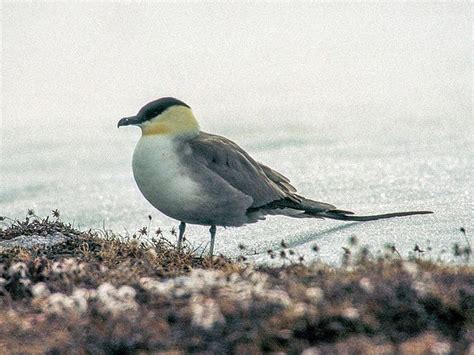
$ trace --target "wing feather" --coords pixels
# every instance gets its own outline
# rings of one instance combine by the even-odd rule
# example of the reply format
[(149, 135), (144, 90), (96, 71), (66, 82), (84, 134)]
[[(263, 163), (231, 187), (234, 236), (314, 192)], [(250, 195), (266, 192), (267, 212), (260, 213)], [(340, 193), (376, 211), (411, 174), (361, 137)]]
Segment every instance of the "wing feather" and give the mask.
[(201, 131), (198, 136), (188, 141), (194, 159), (204, 165), (222, 178), (235, 188), (254, 199), (251, 208), (257, 208), (273, 201), (284, 199), (289, 199), (296, 202), (301, 199), (294, 193), (296, 190), (290, 183), (288, 179), (279, 173), (264, 165), (258, 163), (247, 153), (235, 143), (224, 137), (210, 134)]

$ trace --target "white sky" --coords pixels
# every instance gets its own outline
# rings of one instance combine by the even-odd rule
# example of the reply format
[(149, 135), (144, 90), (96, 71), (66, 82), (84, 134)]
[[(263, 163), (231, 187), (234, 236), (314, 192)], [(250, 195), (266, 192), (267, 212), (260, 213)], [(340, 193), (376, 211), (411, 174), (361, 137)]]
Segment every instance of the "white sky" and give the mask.
[[(426, 117), (471, 117), (472, 67), (472, 5), (468, 3), (412, 4), (289, 4), (229, 4), (101, 3), (3, 3), (2, 111), (5, 129), (34, 124), (39, 129), (52, 129), (52, 124), (79, 127), (85, 122), (108, 126), (114, 124), (118, 118), (135, 113), (146, 102), (161, 96), (176, 96), (191, 105), (196, 113), (212, 123), (221, 120), (252, 120), (257, 115), (283, 120), (358, 119), (369, 117), (392, 119), (401, 116)], [(297, 117), (288, 117), (293, 111)]]

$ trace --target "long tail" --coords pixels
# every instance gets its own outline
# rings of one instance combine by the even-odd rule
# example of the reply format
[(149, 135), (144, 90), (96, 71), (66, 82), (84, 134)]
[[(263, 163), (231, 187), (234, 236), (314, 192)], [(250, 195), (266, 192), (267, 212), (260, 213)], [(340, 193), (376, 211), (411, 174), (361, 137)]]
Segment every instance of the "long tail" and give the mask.
[(326, 218), (347, 221), (370, 221), (389, 218), (415, 215), (432, 214), (432, 211), (418, 211), (396, 212), (376, 215), (360, 216), (354, 214), (354, 212), (338, 209), (333, 205), (312, 200), (300, 196), (298, 201), (287, 199), (278, 200), (257, 208), (249, 209), (248, 212), (255, 212), (260, 210), (264, 210), (268, 213), (282, 214), (291, 215), (286, 213), (287, 209), (301, 211), (303, 213), (291, 214), (292, 217), (306, 217)]
[(352, 221), (370, 221), (389, 218), (398, 217), (408, 216), (413, 215), (432, 214), (432, 211), (418, 211), (398, 212), (390, 213), (375, 215), (361, 216), (343, 213), (346, 211), (333, 210), (335, 211), (328, 210), (330, 211), (312, 213), (311, 211), (304, 212), (306, 214), (323, 217), (324, 218), (328, 218), (337, 220)]

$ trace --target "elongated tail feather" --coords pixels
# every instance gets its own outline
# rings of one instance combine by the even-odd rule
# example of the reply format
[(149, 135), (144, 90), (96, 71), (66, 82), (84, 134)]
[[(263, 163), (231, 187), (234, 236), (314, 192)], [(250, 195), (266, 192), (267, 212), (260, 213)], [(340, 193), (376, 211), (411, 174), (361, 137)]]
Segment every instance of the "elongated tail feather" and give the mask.
[[(389, 218), (415, 215), (432, 214), (432, 211), (417, 211), (397, 212), (374, 215), (359, 216), (350, 211), (338, 209), (333, 205), (304, 198), (305, 197), (298, 196), (301, 200), (298, 202), (287, 199), (278, 200), (257, 208), (252, 208), (248, 210), (248, 213), (258, 212), (262, 210), (271, 214), (284, 214), (293, 217), (316, 217), (347, 221), (370, 221)], [(303, 211), (299, 214), (289, 214), (287, 209), (295, 211)], [(283, 212), (278, 213), (279, 210)]]
[(375, 215), (362, 216), (354, 215), (348, 215), (339, 211), (329, 211), (312, 213), (311, 211), (306, 212), (306, 214), (318, 216), (325, 218), (340, 220), (349, 221), (370, 221), (389, 218), (398, 217), (408, 216), (413, 215), (430, 214), (434, 213), (431, 211), (416, 211), (398, 212), (390, 213)]

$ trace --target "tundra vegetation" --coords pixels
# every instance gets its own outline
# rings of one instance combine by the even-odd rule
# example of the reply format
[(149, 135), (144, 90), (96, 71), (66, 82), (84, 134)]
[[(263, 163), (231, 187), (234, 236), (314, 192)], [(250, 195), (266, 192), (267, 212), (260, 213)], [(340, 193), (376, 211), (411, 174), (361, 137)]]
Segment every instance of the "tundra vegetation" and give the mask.
[[(188, 352), (254, 354), (272, 352), (313, 354), (332, 353), (413, 354), (436, 353), (474, 353), (474, 270), (469, 261), (471, 250), (466, 237), (466, 245), (453, 245), (453, 252), (460, 262), (448, 265), (429, 260), (422, 247), (416, 245), (410, 258), (402, 259), (394, 245), (386, 246), (384, 253), (376, 257), (359, 245), (356, 237), (351, 237), (342, 250), (342, 266), (335, 267), (301, 258), (282, 241), (279, 250), (268, 250), (270, 257), (282, 260), (278, 266), (256, 265), (248, 262), (244, 255), (235, 260), (223, 256), (203, 257), (188, 243), (179, 251), (171, 241), (175, 236), (174, 229), (166, 239), (162, 230), (150, 231), (150, 227), (144, 227), (134, 234), (124, 237), (108, 231), (80, 231), (61, 221), (59, 211), (55, 210), (49, 218), (39, 218), (31, 210), (23, 221), (2, 218), (0, 234), (0, 289), (0, 353), (140, 353), (167, 351), (178, 353)], [(33, 241), (45, 238), (54, 243), (27, 247), (15, 244), (16, 240)], [(316, 244), (313, 249), (317, 260), (318, 248)]]

